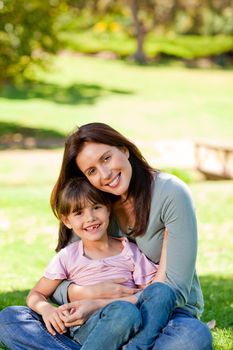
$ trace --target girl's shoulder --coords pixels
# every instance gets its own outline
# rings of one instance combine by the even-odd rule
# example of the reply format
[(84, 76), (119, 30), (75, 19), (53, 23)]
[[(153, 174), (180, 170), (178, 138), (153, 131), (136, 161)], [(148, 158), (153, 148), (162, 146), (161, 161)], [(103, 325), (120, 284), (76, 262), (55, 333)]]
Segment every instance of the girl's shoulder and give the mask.
[(79, 253), (82, 248), (82, 242), (83, 241), (80, 240), (70, 243), (59, 251), (58, 254), (62, 256), (66, 256), (72, 254)]

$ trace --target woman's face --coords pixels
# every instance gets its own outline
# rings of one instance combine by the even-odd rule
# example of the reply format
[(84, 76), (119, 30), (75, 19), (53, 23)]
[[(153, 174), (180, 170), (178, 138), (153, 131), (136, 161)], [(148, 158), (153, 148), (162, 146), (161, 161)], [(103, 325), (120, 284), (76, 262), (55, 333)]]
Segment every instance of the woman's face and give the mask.
[(91, 142), (87, 142), (82, 150), (76, 158), (76, 162), (79, 168), (85, 175), (93, 186), (102, 191), (111, 193), (123, 197), (127, 196), (129, 186), (132, 175), (132, 168), (128, 159), (129, 157), (129, 152), (127, 148), (119, 148), (105, 144)]

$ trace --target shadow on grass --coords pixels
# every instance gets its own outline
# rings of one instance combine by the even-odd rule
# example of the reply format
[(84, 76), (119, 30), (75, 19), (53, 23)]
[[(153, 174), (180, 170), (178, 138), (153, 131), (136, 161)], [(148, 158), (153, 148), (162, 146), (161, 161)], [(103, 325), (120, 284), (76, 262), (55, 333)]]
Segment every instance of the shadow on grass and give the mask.
[(55, 130), (50, 129), (36, 128), (26, 127), (21, 125), (17, 123), (7, 122), (0, 121), (0, 150), (9, 149), (32, 149), (36, 148), (47, 149), (51, 149), (64, 146), (65, 135)]
[(20, 291), (16, 290), (17, 291), (7, 292), (6, 293), (0, 292), (0, 297), (1, 303), (0, 308), (1, 310), (5, 308), (6, 307), (14, 305), (26, 305), (26, 298), (29, 292), (29, 290), (24, 290)]
[[(232, 308), (232, 279), (223, 277), (213, 277), (213, 275), (207, 275), (200, 278), (205, 300), (205, 311), (202, 319), (205, 323), (215, 318), (216, 322), (217, 328), (228, 328), (228, 329), (233, 327)], [(0, 298), (1, 302), (0, 309), (4, 308), (11, 305), (25, 305), (25, 301), (29, 290), (24, 290), (20, 291), (16, 290), (11, 292), (0, 292)]]
[(97, 99), (104, 97), (111, 94), (133, 94), (133, 91), (103, 87), (103, 86), (96, 84), (74, 84), (67, 86), (62, 86), (52, 83), (47, 83), (40, 81), (26, 81), (20, 85), (16, 86), (9, 84), (5, 84), (2, 91), (1, 96), (8, 99), (20, 100), (35, 99), (41, 99), (51, 101), (60, 104), (69, 104), (73, 105), (80, 104), (92, 104), (96, 103)]
[(217, 328), (233, 328), (232, 307), (232, 279), (220, 276), (207, 275), (205, 276), (201, 276), (200, 280), (204, 296), (205, 304), (205, 311), (202, 319), (207, 322), (213, 319), (216, 320), (216, 324)]

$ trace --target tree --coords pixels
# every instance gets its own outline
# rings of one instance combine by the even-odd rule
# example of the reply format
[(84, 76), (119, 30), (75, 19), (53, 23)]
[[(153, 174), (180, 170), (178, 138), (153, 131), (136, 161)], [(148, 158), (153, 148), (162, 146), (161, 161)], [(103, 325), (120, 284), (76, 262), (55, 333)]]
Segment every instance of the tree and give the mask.
[(27, 67), (33, 63), (46, 65), (48, 53), (56, 53), (59, 47), (59, 42), (57, 34), (56, 20), (61, 11), (66, 9), (66, 4), (61, 0), (52, 0), (48, 1), (34, 0), (1, 0), (0, 3), (0, 85), (5, 80), (14, 80), (22, 77)]

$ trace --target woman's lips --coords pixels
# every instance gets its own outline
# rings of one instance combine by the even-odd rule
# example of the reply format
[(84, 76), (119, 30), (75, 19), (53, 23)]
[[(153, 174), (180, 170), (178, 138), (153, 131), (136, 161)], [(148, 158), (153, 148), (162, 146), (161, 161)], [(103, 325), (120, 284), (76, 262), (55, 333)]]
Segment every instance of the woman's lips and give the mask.
[(111, 182), (107, 184), (109, 187), (113, 188), (117, 187), (120, 181), (120, 179), (121, 173), (119, 173)]

